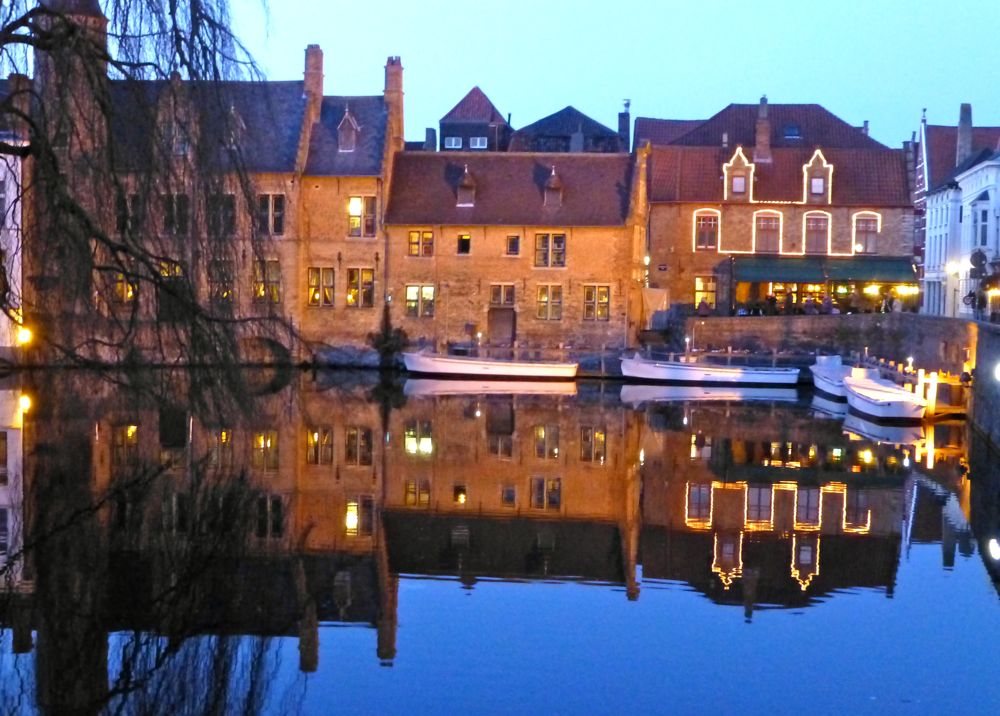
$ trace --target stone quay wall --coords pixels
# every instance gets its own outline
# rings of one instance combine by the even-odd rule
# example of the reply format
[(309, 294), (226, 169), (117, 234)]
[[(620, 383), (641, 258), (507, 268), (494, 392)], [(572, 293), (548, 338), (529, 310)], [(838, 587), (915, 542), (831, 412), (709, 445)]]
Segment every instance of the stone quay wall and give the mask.
[(976, 378), (973, 385), (973, 394), (972, 417), (975, 427), (988, 437), (994, 446), (1000, 447), (1000, 367), (1000, 326), (989, 324), (980, 324), (977, 358)]

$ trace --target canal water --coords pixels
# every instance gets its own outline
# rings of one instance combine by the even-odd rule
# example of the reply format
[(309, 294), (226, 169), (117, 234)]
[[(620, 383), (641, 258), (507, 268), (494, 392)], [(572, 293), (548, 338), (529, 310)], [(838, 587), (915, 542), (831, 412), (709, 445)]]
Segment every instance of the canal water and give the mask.
[(950, 714), (998, 713), (1000, 696), (995, 660), (1000, 623), (1000, 458), (962, 422), (909, 429), (871, 425), (803, 392), (643, 388), (610, 383), (500, 385), (398, 380), (380, 383), (374, 375), (286, 371), (94, 373), (53, 371), (11, 376), (0, 387), (0, 541), (5, 586), (0, 608), (0, 713), (247, 714), (535, 713)]

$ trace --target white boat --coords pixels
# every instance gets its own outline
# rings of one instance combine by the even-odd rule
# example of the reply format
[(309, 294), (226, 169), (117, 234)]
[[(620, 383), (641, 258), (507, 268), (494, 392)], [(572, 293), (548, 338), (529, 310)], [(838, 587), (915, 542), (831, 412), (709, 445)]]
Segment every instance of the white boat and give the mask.
[(402, 353), (406, 369), (413, 373), (436, 375), (467, 376), (487, 377), (494, 379), (537, 379), (570, 380), (576, 377), (579, 363), (573, 362), (524, 361), (485, 358), (481, 357), (442, 355), (422, 351)]
[(652, 402), (726, 402), (730, 401), (743, 402), (757, 401), (778, 402), (796, 402), (798, 394), (795, 388), (746, 387), (742, 386), (658, 385), (645, 385), (627, 384), (622, 386), (620, 400), (624, 403), (635, 406)]
[(815, 364), (808, 366), (812, 375), (815, 388), (830, 396), (842, 399), (846, 398), (843, 382), (843, 378), (851, 373), (851, 367), (844, 365), (840, 355), (831, 356), (817, 356)]
[(643, 358), (637, 353), (631, 358), (621, 358), (622, 373), (624, 377), (638, 380), (706, 384), (794, 385), (798, 382), (799, 369), (795, 367), (771, 367), (719, 365), (699, 361), (693, 356), (682, 356), (676, 360), (656, 360)]
[(411, 397), (449, 396), (460, 395), (526, 395), (573, 396), (577, 394), (576, 383), (571, 381), (533, 381), (499, 380), (408, 378), (405, 382), (403, 389), (404, 395)]
[(880, 424), (872, 422), (854, 414), (848, 414), (845, 418), (843, 424), (843, 431), (881, 443), (887, 443), (895, 445), (915, 445), (924, 439), (924, 431), (922, 425), (909, 425), (905, 426)]
[(848, 404), (851, 409), (865, 416), (884, 421), (895, 421), (918, 422), (923, 419), (927, 404), (926, 400), (891, 381), (877, 377), (852, 375), (844, 378), (844, 382)]

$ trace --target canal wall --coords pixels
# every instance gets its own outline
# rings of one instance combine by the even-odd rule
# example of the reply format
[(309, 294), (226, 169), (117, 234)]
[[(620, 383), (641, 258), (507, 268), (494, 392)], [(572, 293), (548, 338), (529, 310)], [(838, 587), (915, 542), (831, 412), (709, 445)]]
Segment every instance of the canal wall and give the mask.
[(976, 428), (988, 437), (994, 446), (1000, 447), (1000, 378), (1000, 330), (1000, 325), (981, 325), (978, 344), (976, 377), (973, 386), (972, 419)]

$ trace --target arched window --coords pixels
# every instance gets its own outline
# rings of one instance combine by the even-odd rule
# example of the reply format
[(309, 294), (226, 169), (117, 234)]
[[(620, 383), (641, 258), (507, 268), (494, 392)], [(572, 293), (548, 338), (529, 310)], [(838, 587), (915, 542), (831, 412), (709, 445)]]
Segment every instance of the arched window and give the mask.
[(781, 212), (768, 210), (754, 212), (754, 245), (756, 253), (780, 253), (781, 247), (783, 217)]
[(693, 212), (693, 251), (718, 250), (721, 233), (721, 211), (712, 209), (700, 209)]
[(804, 253), (816, 255), (829, 253), (831, 232), (831, 214), (821, 211), (814, 211), (805, 213), (803, 220), (803, 235)]
[(875, 212), (865, 211), (853, 214), (853, 248), (855, 253), (864, 254), (873, 254), (878, 252), (878, 239), (881, 228), (881, 215)]

